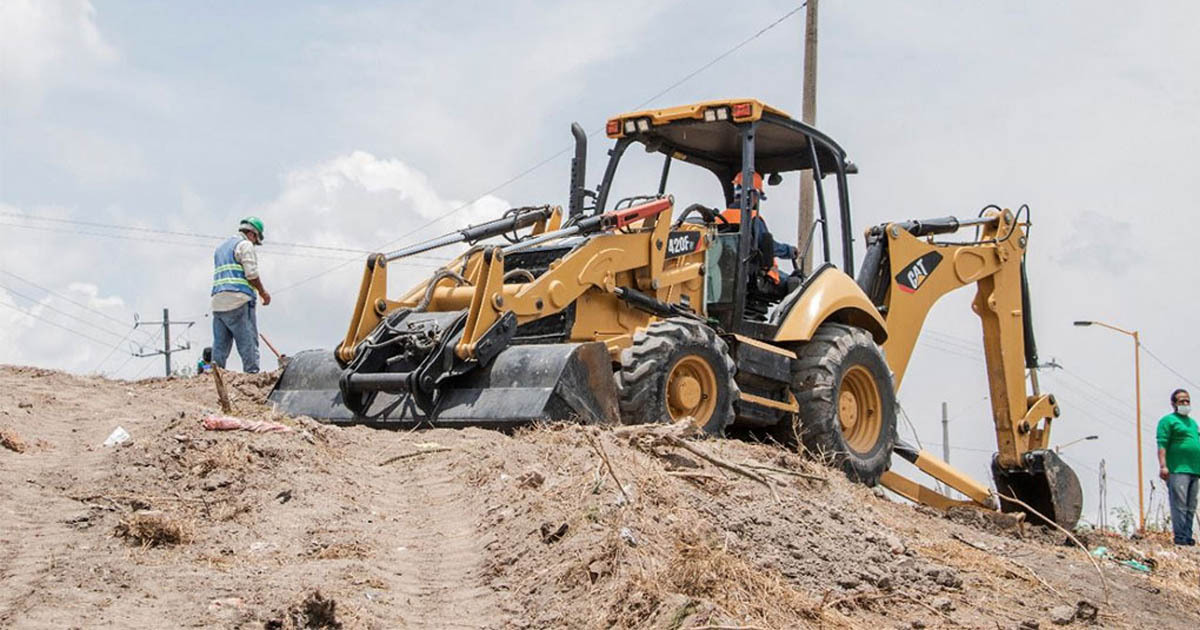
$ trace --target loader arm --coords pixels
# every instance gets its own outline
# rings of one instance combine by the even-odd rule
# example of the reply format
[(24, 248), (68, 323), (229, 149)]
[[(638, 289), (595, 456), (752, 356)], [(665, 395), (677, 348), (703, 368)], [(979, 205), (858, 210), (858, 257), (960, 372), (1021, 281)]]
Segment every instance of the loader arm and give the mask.
[[(1047, 483), (1052, 486), (1060, 476), (1067, 486), (1074, 475), (1053, 453), (1046, 455), (1051, 425), (1061, 412), (1053, 395), (1040, 392), (1033, 373), (1031, 392), (1026, 387), (1026, 370), (1037, 367), (1023, 265), (1028, 242), (1027, 225), (1009, 210), (989, 209), (977, 219), (959, 220), (954, 218), (901, 222), (873, 228), (868, 234), (868, 253), (858, 281), (886, 318), (889, 335), (883, 346), (898, 391), (929, 310), (943, 295), (972, 283), (977, 287), (972, 309), (980, 319), (993, 420), (997, 445), (993, 468), (1000, 491), (1022, 492), (1012, 487), (1014, 475), (1028, 475), (1033, 469), (1050, 468)], [(984, 503), (986, 488), (932, 455), (909, 448), (896, 451), (930, 475), (963, 492), (977, 502)], [(1066, 517), (1052, 519), (1075, 523), (1082, 498), (1069, 488), (1059, 492), (1061, 500), (1055, 499), (1054, 490), (1029, 490), (1037, 504)], [(976, 227), (979, 235), (968, 242), (936, 243), (932, 235), (954, 233), (966, 227)], [(892, 476), (893, 484), (911, 490)]]

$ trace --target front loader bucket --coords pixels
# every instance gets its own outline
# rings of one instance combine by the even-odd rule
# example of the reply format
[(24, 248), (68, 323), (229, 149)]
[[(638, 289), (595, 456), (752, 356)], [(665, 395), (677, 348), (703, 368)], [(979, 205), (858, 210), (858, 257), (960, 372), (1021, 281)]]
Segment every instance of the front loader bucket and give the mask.
[(500, 352), (488, 366), (445, 381), (439, 388), (436, 407), (431, 415), (421, 412), (407, 394), (397, 395), (379, 392), (365, 416), (357, 416), (343, 405), (338, 382), (342, 372), (330, 351), (317, 350), (300, 353), (291, 360), (269, 398), (284, 412), (293, 415), (304, 415), (338, 424), (359, 424), (401, 428), (421, 425), (452, 427), (476, 426), (494, 428), (510, 427), (541, 421), (575, 421), (583, 423), (615, 423), (619, 421), (616, 389), (610, 355), (601, 341), (575, 344), (513, 345)]
[(1002, 496), (1000, 500), (1002, 510), (1006, 512), (1025, 512), (1030, 522), (1042, 524), (1043, 520), (1022, 506), (1004, 499), (1004, 495), (1018, 499), (1070, 532), (1075, 527), (1082, 513), (1082, 490), (1077, 475), (1053, 450), (1036, 450), (1025, 454), (1026, 467), (1008, 470), (999, 468), (993, 458), (992, 471), (997, 490)]
[(289, 358), (284, 370), (267, 399), (273, 403), (283, 412), (293, 416), (308, 416), (316, 419), (335, 420), (344, 420), (354, 417), (343, 404), (339, 384), (342, 369), (336, 361), (333, 351), (321, 349), (313, 349), (303, 351)]

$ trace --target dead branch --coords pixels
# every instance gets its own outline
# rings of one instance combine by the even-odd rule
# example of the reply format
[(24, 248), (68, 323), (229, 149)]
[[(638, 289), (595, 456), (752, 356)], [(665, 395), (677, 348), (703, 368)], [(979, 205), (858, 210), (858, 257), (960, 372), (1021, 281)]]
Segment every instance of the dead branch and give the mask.
[(404, 459), (432, 453), (443, 452), (453, 450), (448, 447), (438, 447), (436, 448), (423, 449), (408, 453), (397, 455), (387, 459), (379, 463), (378, 466), (384, 466)]
[(991, 553), (990, 549), (967, 539), (958, 533), (952, 533), (951, 537), (956, 540), (971, 547), (981, 551)]
[[(1049, 591), (1061, 599), (1068, 600), (1065, 596), (1046, 581), (1030, 567), (1012, 558), (973, 542), (969, 540), (957, 533), (952, 533), (952, 538), (969, 546), (994, 556), (1000, 557), (1023, 570)], [(1021, 577), (1014, 572), (1014, 576)]]
[(619, 480), (611, 463), (605, 451), (596, 436), (593, 435), (591, 431), (585, 429), (584, 433), (593, 449), (599, 454), (604, 464), (617, 486), (627, 505), (631, 504), (630, 498), (626, 492), (624, 486)]
[(900, 592), (898, 595), (940, 616), (948, 621), (952, 625), (959, 625), (953, 619), (943, 612), (925, 603), (906, 593)]
[(742, 464), (749, 468), (793, 476), (816, 481), (828, 482), (828, 478), (823, 476), (789, 470), (761, 464), (747, 462)]
[(232, 412), (232, 407), (222, 373), (222, 367), (214, 365), (212, 371), (219, 404), (222, 412), (227, 414)]
[(615, 430), (613, 434), (629, 438), (639, 448), (648, 452), (653, 452), (653, 447), (662, 446), (681, 448), (707, 461), (720, 469), (727, 470), (755, 481), (767, 487), (775, 501), (779, 503), (780, 499), (770, 479), (751, 469), (710, 454), (686, 440), (686, 438), (699, 435), (701, 430), (686, 418), (668, 426), (656, 425), (633, 426)]
[(1100, 577), (1105, 597), (1105, 604), (1111, 606), (1109, 587), (1106, 577), (1100, 565), (1085, 546), (1070, 532), (1042, 514), (1023, 501), (997, 492), (998, 497), (1022, 507), (1032, 513), (1038, 516), (1044, 521), (1066, 535), (1074, 544), (1080, 548), (1092, 564)]
[(671, 446), (682, 448), (720, 468), (725, 469), (753, 480), (767, 487), (776, 503), (781, 502), (777, 492), (769, 479), (754, 471), (707, 453), (686, 441), (672, 436), (664, 436), (666, 443)]
[(1023, 569), (1029, 573), (1033, 577), (1043, 586), (1051, 592), (1063, 600), (1069, 599), (1051, 585), (1030, 567), (1023, 564), (1012, 558), (1005, 558), (1010, 562)]
[(683, 478), (708, 479), (715, 479), (713, 480), (723, 481), (722, 477), (708, 473), (687, 471), (666, 471), (665, 474)]

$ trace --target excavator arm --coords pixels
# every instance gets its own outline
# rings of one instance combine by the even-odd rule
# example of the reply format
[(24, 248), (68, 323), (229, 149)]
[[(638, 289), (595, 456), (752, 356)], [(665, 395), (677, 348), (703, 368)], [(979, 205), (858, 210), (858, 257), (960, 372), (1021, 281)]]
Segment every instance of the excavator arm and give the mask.
[[(1036, 373), (1037, 359), (1030, 317), (1028, 283), (1024, 266), (1029, 223), (1009, 211), (991, 207), (975, 219), (961, 220), (953, 217), (886, 224), (868, 231), (868, 251), (858, 282), (887, 321), (888, 337), (883, 347), (898, 390), (929, 310), (943, 295), (974, 283), (977, 292), (971, 308), (980, 319), (997, 448), (992, 467), (999, 497), (992, 496), (990, 490), (929, 453), (901, 445), (896, 452), (933, 477), (964, 493), (977, 503), (1010, 510), (1025, 509), (1005, 497), (1017, 498), (1060, 524), (1073, 526), (1080, 516), (1082, 497), (1075, 474), (1047, 447), (1051, 425), (1061, 412), (1054, 395), (1040, 392)], [(890, 488), (910, 499), (945, 508), (953, 501), (894, 473), (888, 473), (881, 481)], [(971, 241), (935, 242), (934, 235), (952, 234), (969, 229), (977, 233)]]

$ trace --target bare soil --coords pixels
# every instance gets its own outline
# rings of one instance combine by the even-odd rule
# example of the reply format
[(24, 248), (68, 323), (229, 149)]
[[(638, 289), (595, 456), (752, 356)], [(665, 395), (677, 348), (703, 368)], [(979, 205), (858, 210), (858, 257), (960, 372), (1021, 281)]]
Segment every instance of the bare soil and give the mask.
[[(755, 479), (715, 466), (694, 452), (646, 439), (656, 428), (611, 430), (559, 425), (525, 429), (510, 435), (480, 429), (403, 432), (333, 427), (276, 414), (263, 404), (274, 375), (233, 375), (231, 385), (237, 417), (283, 422), (293, 433), (206, 432), (200, 420), (218, 407), (210, 377), (119, 382), (22, 367), (0, 370), (0, 626), (18, 628), (189, 627), (242, 628), (1048, 628), (1057, 626), (1120, 628), (1200, 628), (1200, 552), (1164, 545), (1165, 539), (1133, 541), (1093, 535), (1082, 542), (1110, 549), (1098, 572), (1087, 555), (1060, 535), (966, 508), (945, 514), (896, 502), (776, 446), (731, 440), (689, 440), (691, 447), (751, 472)], [(117, 447), (101, 446), (118, 425), (133, 437)], [(1152, 567), (1149, 573), (1119, 563), (1128, 559)]]

